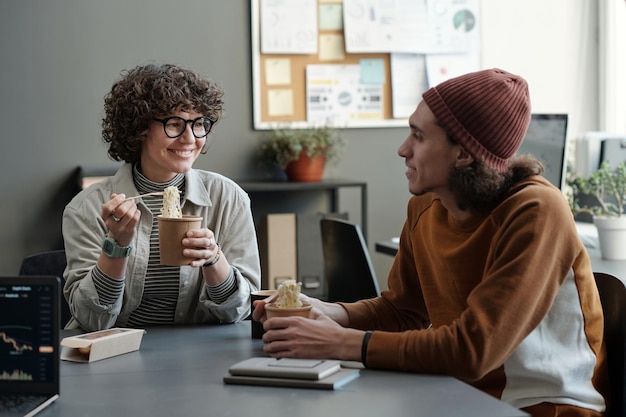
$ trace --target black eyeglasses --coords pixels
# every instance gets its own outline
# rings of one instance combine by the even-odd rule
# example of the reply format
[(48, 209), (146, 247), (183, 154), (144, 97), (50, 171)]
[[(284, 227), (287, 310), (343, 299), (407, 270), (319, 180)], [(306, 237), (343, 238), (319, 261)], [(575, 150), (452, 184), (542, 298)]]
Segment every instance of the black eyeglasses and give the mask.
[(210, 132), (212, 126), (215, 122), (209, 118), (204, 116), (191, 120), (187, 120), (176, 116), (163, 119), (153, 118), (153, 120), (162, 123), (165, 134), (170, 138), (177, 138), (183, 134), (186, 129), (188, 123), (191, 123), (193, 135), (197, 138), (202, 138), (207, 136)]

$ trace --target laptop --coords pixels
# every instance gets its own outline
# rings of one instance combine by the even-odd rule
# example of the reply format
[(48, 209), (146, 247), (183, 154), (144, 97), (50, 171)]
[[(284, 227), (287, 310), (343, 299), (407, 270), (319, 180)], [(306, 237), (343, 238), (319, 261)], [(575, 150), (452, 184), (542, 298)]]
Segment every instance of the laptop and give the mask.
[(59, 375), (60, 351), (59, 347), (60, 317), (60, 296), (61, 280), (56, 276), (14, 276), (12, 277), (0, 277), (0, 417), (28, 417), (36, 414), (58, 398), (60, 381)]
[(544, 163), (544, 177), (559, 189), (564, 190), (566, 182), (568, 141), (567, 132), (568, 118), (568, 114), (532, 114), (531, 121), (524, 139), (517, 154), (532, 154)]
[(324, 269), (324, 273), (327, 285), (327, 301), (334, 302), (340, 301), (345, 302), (352, 302), (363, 299), (376, 297), (380, 295), (380, 290), (367, 245), (359, 225), (339, 218), (328, 217), (320, 220)]

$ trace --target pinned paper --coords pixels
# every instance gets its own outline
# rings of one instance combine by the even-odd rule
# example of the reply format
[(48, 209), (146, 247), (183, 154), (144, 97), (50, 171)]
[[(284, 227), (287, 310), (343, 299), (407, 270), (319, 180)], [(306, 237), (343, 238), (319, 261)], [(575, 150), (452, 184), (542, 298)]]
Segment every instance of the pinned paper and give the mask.
[(293, 90), (289, 89), (273, 89), (268, 91), (267, 95), (268, 101), (268, 112), (269, 116), (289, 116), (293, 115), (294, 111), (293, 94)]
[(291, 59), (286, 58), (265, 59), (265, 79), (266, 85), (287, 85), (291, 84)]
[(343, 8), (341, 4), (321, 4), (319, 7), (319, 30), (343, 30)]
[(317, 0), (260, 0), (260, 8), (261, 52), (265, 54), (310, 54), (317, 53), (318, 24), (317, 19)]
[(343, 35), (320, 35), (319, 44), (320, 49), (319, 56), (320, 61), (341, 61), (345, 59), (344, 39)]
[(361, 83), (366, 84), (385, 84), (385, 76), (384, 61), (381, 59), (361, 59), (360, 62), (361, 79)]

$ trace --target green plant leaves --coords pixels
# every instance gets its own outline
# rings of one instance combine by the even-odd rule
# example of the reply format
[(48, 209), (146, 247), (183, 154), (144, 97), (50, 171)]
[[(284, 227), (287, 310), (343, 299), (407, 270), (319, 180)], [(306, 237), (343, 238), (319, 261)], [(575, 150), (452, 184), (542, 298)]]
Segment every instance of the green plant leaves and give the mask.
[(283, 169), (291, 162), (297, 159), (302, 151), (305, 150), (309, 157), (321, 156), (325, 157), (328, 164), (333, 164), (338, 162), (341, 157), (341, 153), (345, 144), (342, 138), (339, 130), (328, 127), (317, 127), (309, 129), (294, 129), (286, 128), (273, 130), (268, 137), (263, 140), (259, 148), (258, 155), (260, 164), (264, 166), (269, 166), (276, 165)]
[[(601, 165), (600, 168), (587, 178), (576, 178), (568, 182), (572, 189), (572, 197), (570, 200), (570, 206), (575, 214), (582, 213), (589, 213), (595, 216), (607, 216), (618, 217), (624, 214), (624, 205), (626, 201), (626, 162), (621, 162), (616, 168), (612, 169), (608, 161), (604, 161)], [(597, 199), (598, 204), (590, 206), (580, 206), (579, 197), (582, 194), (591, 195)]]

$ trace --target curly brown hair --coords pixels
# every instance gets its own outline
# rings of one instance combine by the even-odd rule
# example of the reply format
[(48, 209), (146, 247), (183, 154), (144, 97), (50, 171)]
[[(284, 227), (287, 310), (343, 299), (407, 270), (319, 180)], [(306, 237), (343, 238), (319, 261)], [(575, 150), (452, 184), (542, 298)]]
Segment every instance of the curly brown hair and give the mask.
[(216, 84), (199, 76), (195, 72), (170, 64), (149, 64), (138, 66), (132, 69), (121, 71), (122, 78), (113, 85), (111, 90), (105, 97), (104, 104), (105, 116), (102, 120), (102, 140), (109, 145), (108, 154), (111, 159), (133, 163), (140, 160), (142, 140), (141, 134), (147, 129), (152, 118), (174, 113), (181, 105), (183, 111), (196, 111), (216, 122), (221, 118), (223, 111), (223, 90)]

